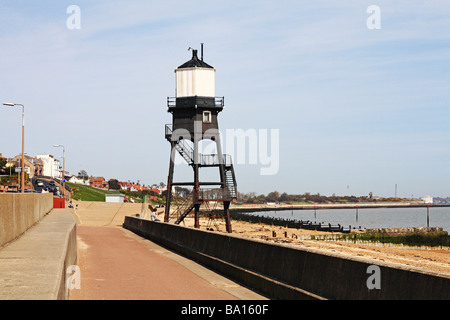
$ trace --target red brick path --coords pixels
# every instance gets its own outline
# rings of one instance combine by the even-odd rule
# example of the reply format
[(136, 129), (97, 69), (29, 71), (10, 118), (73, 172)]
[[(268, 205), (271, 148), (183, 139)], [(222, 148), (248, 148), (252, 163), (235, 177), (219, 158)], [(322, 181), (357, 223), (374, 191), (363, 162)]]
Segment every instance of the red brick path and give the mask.
[(145, 300), (149, 299), (166, 300), (223, 300), (236, 299), (236, 297), (205, 280), (179, 263), (155, 250), (136, 238), (127, 234), (127, 230), (115, 227), (105, 227), (77, 226), (78, 250), (78, 257), (77, 264), (80, 268), (81, 282), (81, 289), (71, 289), (70, 294), (70, 300), (112, 300), (116, 299), (125, 300), (130, 299)]

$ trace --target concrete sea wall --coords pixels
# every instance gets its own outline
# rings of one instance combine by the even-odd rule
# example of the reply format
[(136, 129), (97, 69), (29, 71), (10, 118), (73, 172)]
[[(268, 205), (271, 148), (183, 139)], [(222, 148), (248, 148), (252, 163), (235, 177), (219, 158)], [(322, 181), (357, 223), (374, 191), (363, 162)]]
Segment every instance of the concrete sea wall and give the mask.
[(66, 284), (70, 275), (68, 267), (76, 265), (77, 255), (76, 230), (75, 221), (69, 209), (53, 209), (49, 214), (18, 238), (0, 249), (0, 300), (63, 300), (69, 297), (69, 288)]
[(47, 214), (53, 209), (53, 194), (23, 193), (0, 193), (0, 247), (17, 238), (32, 226), (42, 219)]
[(24, 193), (5, 193), (0, 195), (0, 300), (47, 300), (67, 299), (69, 292), (66, 286), (67, 274), (67, 268), (75, 264), (77, 257), (76, 234), (76, 226), (74, 218), (68, 209), (53, 209), (53, 194)]
[(237, 281), (274, 299), (381, 299), (385, 300), (400, 299), (408, 300), (419, 299), (450, 299), (450, 276), (408, 268), (403, 268), (385, 263), (374, 265), (373, 261), (339, 256), (302, 248), (248, 239), (226, 234), (222, 234), (170, 224), (145, 220), (130, 216), (125, 218), (123, 227), (140, 235), (197, 261)]

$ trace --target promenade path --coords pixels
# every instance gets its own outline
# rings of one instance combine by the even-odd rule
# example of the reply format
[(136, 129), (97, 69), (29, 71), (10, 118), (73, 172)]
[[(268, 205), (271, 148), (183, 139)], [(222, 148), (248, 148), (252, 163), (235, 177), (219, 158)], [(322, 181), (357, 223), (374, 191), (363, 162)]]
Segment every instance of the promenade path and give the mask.
[(123, 228), (122, 224), (126, 215), (132, 215), (141, 212), (141, 204), (123, 203), (75, 202), (79, 206), (73, 213), (77, 223), (77, 235), (78, 257), (77, 264), (80, 269), (80, 289), (71, 289), (69, 296), (70, 300), (218, 300), (260, 300), (266, 298), (198, 264), (133, 233)]

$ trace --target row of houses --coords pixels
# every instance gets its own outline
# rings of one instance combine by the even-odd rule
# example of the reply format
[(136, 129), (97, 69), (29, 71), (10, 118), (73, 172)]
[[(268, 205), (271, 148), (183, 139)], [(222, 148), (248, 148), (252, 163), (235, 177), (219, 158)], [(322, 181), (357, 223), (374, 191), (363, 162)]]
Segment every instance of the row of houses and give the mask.
[[(44, 154), (33, 157), (26, 155), (24, 157), (24, 171), (29, 175), (30, 179), (36, 176), (47, 176), (56, 179), (61, 179), (62, 174), (62, 170), (61, 161), (52, 155), (42, 155)], [(11, 158), (5, 158), (7, 162), (6, 165), (6, 169), (21, 168), (22, 164), (22, 155), (18, 155)]]
[[(34, 157), (26, 155), (24, 157), (24, 165), (25, 171), (29, 176), (30, 179), (36, 176), (44, 176), (60, 180), (64, 177), (68, 182), (76, 184), (87, 185), (98, 188), (105, 189), (109, 189), (109, 182), (103, 177), (96, 177), (92, 176), (88, 177), (79, 175), (71, 175), (66, 171), (63, 176), (63, 168), (60, 160), (49, 154), (41, 154)], [(159, 194), (166, 189), (165, 186), (160, 186), (154, 185), (150, 186), (128, 181), (129, 182), (117, 182), (121, 190), (136, 191), (151, 190)], [(1, 157), (7, 161), (5, 169), (21, 168), (22, 155), (18, 155), (12, 158)], [(11, 172), (13, 175), (15, 172)]]
[[(88, 177), (72, 176), (68, 179), (68, 182), (79, 184), (87, 185), (98, 188), (108, 190), (109, 188), (109, 182), (103, 177), (96, 177), (92, 176)], [(139, 183), (131, 182), (123, 182), (117, 181), (120, 190), (131, 191), (139, 191), (150, 190), (155, 192), (159, 194), (166, 189), (166, 187), (153, 185), (154, 186), (144, 185)]]

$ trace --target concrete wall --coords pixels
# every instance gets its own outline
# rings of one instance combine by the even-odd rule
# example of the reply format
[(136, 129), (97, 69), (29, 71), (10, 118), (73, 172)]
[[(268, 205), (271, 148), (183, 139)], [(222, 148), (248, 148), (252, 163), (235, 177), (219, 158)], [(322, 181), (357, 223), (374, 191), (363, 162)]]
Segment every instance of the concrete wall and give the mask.
[(373, 262), (362, 259), (345, 259), (339, 256), (327, 255), (320, 252), (286, 245), (271, 244), (263, 241), (256, 241), (235, 236), (194, 229), (165, 223), (148, 221), (133, 217), (126, 217), (123, 226), (127, 229), (198, 261), (238, 281), (275, 299), (390, 299), (450, 299), (450, 277), (431, 273), (426, 273), (413, 269), (405, 269), (386, 264), (377, 264), (379, 268), (380, 289), (369, 289), (367, 285), (368, 280), (372, 284), (373, 273), (370, 268)]
[(77, 264), (76, 224), (70, 209), (54, 209), (38, 223), (17, 239), (0, 249), (0, 300), (60, 300), (67, 299), (69, 295), (69, 289), (66, 285), (70, 272), (67, 267)]
[(68, 276), (70, 276), (67, 272), (69, 266), (73, 266), (76, 265), (77, 259), (77, 241), (76, 224), (74, 219), (70, 213), (66, 213), (65, 216), (64, 223), (62, 218), (57, 221), (63, 226), (59, 229), (63, 230), (60, 232), (66, 232), (66, 242), (58, 241), (63, 244), (64, 253), (62, 256), (64, 257), (64, 261), (61, 267), (61, 273), (60, 284), (58, 293), (57, 298), (59, 300), (64, 300), (69, 299), (69, 289), (66, 284), (67, 284)]
[(53, 207), (53, 194), (23, 193), (0, 193), (0, 247), (17, 238), (51, 211)]

